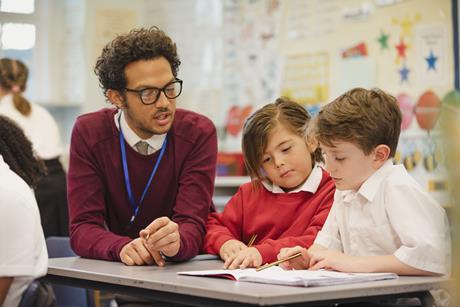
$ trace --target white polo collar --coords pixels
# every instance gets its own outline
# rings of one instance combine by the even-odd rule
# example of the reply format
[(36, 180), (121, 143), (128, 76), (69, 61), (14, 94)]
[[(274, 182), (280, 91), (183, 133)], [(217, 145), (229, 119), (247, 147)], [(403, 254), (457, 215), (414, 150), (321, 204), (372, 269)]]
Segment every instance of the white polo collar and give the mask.
[(323, 174), (322, 169), (318, 164), (315, 164), (311, 171), (310, 175), (304, 183), (303, 185), (296, 189), (288, 192), (286, 192), (280, 187), (267, 181), (262, 181), (263, 186), (269, 191), (273, 193), (296, 193), (302, 191), (314, 193), (316, 192), (321, 182)]

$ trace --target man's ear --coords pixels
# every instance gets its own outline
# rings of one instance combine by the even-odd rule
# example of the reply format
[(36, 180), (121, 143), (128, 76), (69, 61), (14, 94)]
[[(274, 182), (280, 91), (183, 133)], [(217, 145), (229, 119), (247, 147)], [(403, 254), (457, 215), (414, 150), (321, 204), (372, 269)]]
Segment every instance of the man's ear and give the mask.
[(119, 91), (111, 89), (109, 89), (106, 94), (108, 99), (111, 103), (113, 105), (120, 109), (126, 108), (125, 98)]
[(388, 159), (391, 151), (388, 145), (380, 144), (374, 150), (374, 157), (373, 164), (375, 168), (378, 168), (382, 166)]

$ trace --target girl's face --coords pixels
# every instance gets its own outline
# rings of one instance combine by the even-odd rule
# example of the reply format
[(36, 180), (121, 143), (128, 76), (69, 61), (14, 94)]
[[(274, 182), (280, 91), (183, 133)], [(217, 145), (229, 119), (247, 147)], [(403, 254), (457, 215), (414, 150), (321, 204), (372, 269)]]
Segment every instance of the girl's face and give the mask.
[(274, 184), (279, 186), (287, 192), (296, 189), (304, 183), (310, 174), (312, 169), (312, 165), (311, 154), (314, 149), (308, 147), (304, 138), (290, 131), (282, 124), (278, 124), (269, 135), (267, 145), (262, 158), (262, 167), (265, 172), (268, 179)]

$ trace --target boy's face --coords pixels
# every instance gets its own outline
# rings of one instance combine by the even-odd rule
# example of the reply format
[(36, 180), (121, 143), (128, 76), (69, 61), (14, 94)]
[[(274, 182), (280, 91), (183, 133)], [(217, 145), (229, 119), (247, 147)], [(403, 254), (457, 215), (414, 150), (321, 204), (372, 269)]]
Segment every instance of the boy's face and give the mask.
[(350, 190), (357, 191), (366, 180), (376, 171), (375, 155), (372, 151), (368, 156), (358, 147), (351, 142), (338, 141), (333, 143), (334, 147), (330, 147), (323, 144), (320, 144), (325, 161), (325, 167), (334, 181), (337, 189), (340, 190)]
[(283, 124), (278, 124), (269, 135), (267, 145), (262, 160), (262, 166), (268, 178), (272, 183), (281, 187), (286, 191), (293, 190), (297, 188), (304, 183), (310, 174), (312, 169), (311, 153), (304, 138), (296, 134), (285, 128)]

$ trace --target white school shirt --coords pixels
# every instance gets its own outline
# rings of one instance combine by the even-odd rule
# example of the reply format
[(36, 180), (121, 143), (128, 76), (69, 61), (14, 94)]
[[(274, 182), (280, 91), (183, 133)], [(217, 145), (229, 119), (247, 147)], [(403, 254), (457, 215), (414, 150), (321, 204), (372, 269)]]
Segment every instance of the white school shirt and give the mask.
[(156, 152), (162, 147), (166, 134), (157, 135), (157, 134), (152, 135), (149, 139), (143, 139), (138, 136), (129, 126), (122, 111), (118, 109), (118, 112), (114, 115), (114, 119), (116, 127), (120, 130), (119, 123), (119, 119), (120, 122), (124, 138), (127, 143), (131, 147), (138, 153), (138, 149), (134, 146), (140, 141), (143, 141), (149, 144), (147, 151), (148, 155), (150, 155)]
[(40, 158), (46, 160), (57, 158), (62, 154), (62, 147), (60, 137), (59, 129), (55, 120), (47, 110), (41, 106), (30, 102), (31, 108), (31, 113), (27, 116), (22, 115), (14, 106), (12, 94), (9, 94), (0, 99), (0, 114), (8, 117), (14, 121), (23, 129), (25, 134), (31, 142), (35, 151)]
[(38, 208), (32, 189), (27, 184), (24, 180), (11, 170), (0, 155), (0, 277), (13, 277), (12, 283), (4, 301), (3, 306), (7, 307), (19, 305), (22, 294), (32, 280), (45, 275), (47, 271), (48, 261), (48, 256)]
[(450, 235), (448, 222), (444, 209), (430, 197), (408, 173), (402, 165), (393, 165), (391, 161), (387, 162), (365, 181), (357, 192), (336, 190), (333, 205), (328, 217), (322, 229), (318, 234), (314, 243), (352, 256), (371, 256), (392, 254), (402, 262), (415, 268), (432, 272), (444, 274), (450, 274)]
[(279, 186), (272, 183), (265, 181), (261, 181), (265, 189), (275, 194), (280, 193), (296, 193), (301, 191), (310, 192), (314, 194), (317, 190), (321, 182), (323, 174), (322, 169), (318, 164), (315, 164), (309, 176), (305, 182), (301, 186), (294, 190), (286, 192)]

